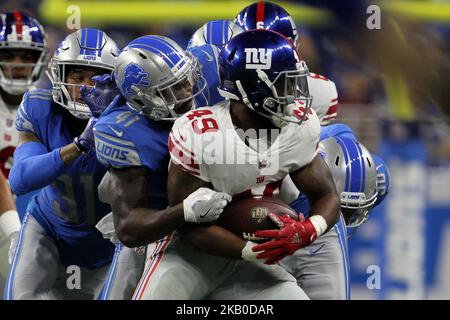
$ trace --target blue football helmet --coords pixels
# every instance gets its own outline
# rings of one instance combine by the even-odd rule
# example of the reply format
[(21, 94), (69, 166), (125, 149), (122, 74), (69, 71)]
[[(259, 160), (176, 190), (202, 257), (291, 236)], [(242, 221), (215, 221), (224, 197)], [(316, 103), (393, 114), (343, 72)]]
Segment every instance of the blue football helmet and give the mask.
[(119, 53), (119, 49), (115, 42), (103, 31), (91, 28), (84, 28), (68, 35), (57, 47), (49, 64), (49, 71), (47, 74), (52, 82), (53, 88), (53, 100), (58, 104), (65, 108), (74, 116), (80, 119), (88, 119), (92, 116), (89, 108), (84, 102), (80, 102), (75, 99), (76, 92), (80, 90), (83, 84), (74, 84), (66, 82), (66, 77), (70, 68), (77, 67), (81, 68), (86, 67), (94, 67), (102, 70), (106, 73), (112, 73), (116, 59)]
[[(246, 106), (272, 121), (274, 125), (280, 128), (290, 123), (302, 123), (310, 108), (312, 99), (309, 95), (307, 81), (308, 70), (304, 62), (299, 59), (296, 49), (288, 39), (278, 33), (266, 30), (255, 30), (244, 32), (232, 38), (221, 51), (219, 57), (219, 70), (221, 83), (218, 89), (220, 94), (225, 98), (237, 100), (241, 100)], [(303, 104), (305, 109), (304, 114), (300, 117), (293, 113), (293, 107), (296, 102)]]
[(331, 171), (341, 203), (341, 208), (347, 227), (358, 227), (367, 220), (369, 212), (373, 207), (377, 199), (377, 174), (375, 162), (369, 151), (360, 143), (354, 139), (341, 137), (330, 137), (320, 142), (320, 150), (324, 159)]
[(277, 32), (288, 38), (297, 46), (299, 37), (295, 23), (292, 18), (285, 9), (278, 5), (270, 2), (260, 1), (247, 6), (235, 18), (234, 22), (246, 31), (256, 29), (264, 29)]
[(167, 37), (152, 35), (140, 37), (130, 42), (121, 52), (117, 60), (114, 71), (114, 75), (117, 86), (131, 108), (154, 120), (168, 120), (172, 121), (194, 107), (194, 98), (203, 92), (204, 88), (197, 88), (202, 84), (206, 87), (206, 81), (202, 78), (197, 59), (189, 52), (185, 51), (175, 42)]
[[(44, 30), (41, 24), (35, 19), (20, 11), (0, 13), (0, 50), (26, 50), (33, 51), (37, 59), (31, 63), (13, 63), (6, 61), (0, 61), (0, 85), (2, 89), (10, 94), (18, 95), (22, 94), (38, 81), (40, 77), (46, 69), (48, 61), (48, 51), (46, 38)], [(29, 68), (28, 75), (18, 79), (13, 76), (13, 69)]]
[(388, 168), (386, 164), (380, 156), (372, 154), (373, 158), (375, 162), (377, 174), (377, 187), (378, 195), (377, 200), (374, 205), (374, 207), (379, 205), (382, 202), (389, 192), (390, 184), (390, 173)]
[(242, 32), (244, 32), (242, 28), (234, 23), (228, 20), (214, 20), (206, 23), (194, 32), (188, 44), (188, 50), (194, 47), (200, 46), (206, 44), (210, 44), (214, 45), (220, 49), (233, 37)]

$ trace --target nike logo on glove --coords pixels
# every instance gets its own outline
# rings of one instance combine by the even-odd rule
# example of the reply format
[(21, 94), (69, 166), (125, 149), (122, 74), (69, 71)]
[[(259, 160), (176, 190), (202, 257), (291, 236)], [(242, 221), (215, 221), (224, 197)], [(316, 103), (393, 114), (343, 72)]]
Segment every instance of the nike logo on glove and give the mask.
[(123, 136), (123, 132), (122, 130), (118, 131), (113, 128), (110, 126), (109, 127), (118, 137), (122, 137)]
[(211, 208), (209, 208), (209, 210), (204, 214), (200, 214), (200, 217), (203, 218), (207, 216), (211, 210)]

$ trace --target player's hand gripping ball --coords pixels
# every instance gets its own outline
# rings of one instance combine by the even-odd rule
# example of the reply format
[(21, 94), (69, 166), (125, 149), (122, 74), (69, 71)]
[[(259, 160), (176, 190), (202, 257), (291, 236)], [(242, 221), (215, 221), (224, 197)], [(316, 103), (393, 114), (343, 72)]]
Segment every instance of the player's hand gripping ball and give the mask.
[(282, 201), (272, 197), (262, 197), (258, 198), (245, 198), (230, 202), (224, 211), (217, 220), (216, 224), (232, 232), (243, 239), (258, 242), (270, 240), (266, 238), (255, 237), (255, 232), (259, 230), (266, 230), (277, 229), (280, 227), (269, 218), (269, 213), (273, 213), (279, 216), (282, 216), (287, 214), (293, 219), (297, 221), (299, 219), (297, 213), (290, 207)]

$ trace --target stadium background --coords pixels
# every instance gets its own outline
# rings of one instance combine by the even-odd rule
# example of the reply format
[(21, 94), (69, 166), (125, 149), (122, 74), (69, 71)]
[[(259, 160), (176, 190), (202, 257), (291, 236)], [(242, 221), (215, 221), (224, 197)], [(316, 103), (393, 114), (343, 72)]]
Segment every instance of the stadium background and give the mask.
[[(352, 299), (450, 299), (450, 120), (450, 80), (450, 1), (410, 1), (306, 0), (288, 2), (278, 1), (295, 19), (300, 34), (300, 54), (312, 71), (330, 78), (336, 82), (339, 95), (338, 121), (349, 124), (363, 143), (373, 152), (381, 155), (389, 165), (392, 183), (389, 195), (382, 205), (374, 210), (369, 221), (354, 233), (349, 243), (350, 248)], [(78, 5), (81, 15), (81, 27), (101, 27), (122, 47), (133, 38), (146, 34), (167, 35), (185, 47), (191, 34), (206, 21), (216, 19), (231, 19), (251, 1), (128, 1), (110, 0), (90, 1), (42, 0), (16, 0), (0, 2), (1, 11), (17, 9), (24, 10), (39, 20), (46, 29), (51, 50), (67, 34), (73, 31), (67, 28), (67, 21), (71, 16), (70, 5)], [(374, 11), (366, 12), (369, 5), (378, 5), (381, 10), (381, 29), (368, 30), (366, 22)]]

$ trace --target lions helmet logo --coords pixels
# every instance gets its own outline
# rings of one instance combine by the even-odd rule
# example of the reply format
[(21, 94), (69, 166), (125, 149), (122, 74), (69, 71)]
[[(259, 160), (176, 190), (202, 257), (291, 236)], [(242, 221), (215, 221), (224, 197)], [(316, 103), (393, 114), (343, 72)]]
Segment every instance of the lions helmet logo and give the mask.
[(125, 70), (123, 84), (122, 82), (122, 87), (123, 91), (126, 95), (131, 94), (131, 89), (133, 85), (140, 86), (150, 86), (150, 82), (148, 81), (149, 73), (145, 72), (143, 68), (136, 64), (132, 63), (132, 64), (128, 65)]

